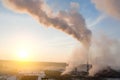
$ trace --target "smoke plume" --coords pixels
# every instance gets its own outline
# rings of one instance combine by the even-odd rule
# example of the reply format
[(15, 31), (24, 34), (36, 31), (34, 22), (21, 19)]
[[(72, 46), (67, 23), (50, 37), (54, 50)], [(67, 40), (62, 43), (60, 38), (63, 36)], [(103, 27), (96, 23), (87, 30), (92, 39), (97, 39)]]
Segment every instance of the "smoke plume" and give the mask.
[(69, 60), (68, 64), (69, 64), (66, 68), (66, 69), (62, 74), (62, 75), (67, 74), (68, 74), (76, 68), (78, 68), (80, 65), (85, 64), (86, 64), (88, 55), (88, 49), (84, 46), (81, 44), (78, 46), (77, 45), (77, 49), (76, 47), (70, 59)]
[(89, 72), (89, 73), (92, 77), (93, 75), (101, 70), (106, 69), (104, 68), (111, 67), (112, 69), (119, 70), (120, 70), (120, 63), (119, 65), (120, 57), (119, 59), (120, 55), (120, 51), (119, 49), (120, 45), (120, 41), (118, 40), (111, 39), (105, 36), (101, 37), (97, 39), (94, 39), (90, 49), (90, 57), (91, 55), (90, 61), (93, 67), (92, 68)]
[(120, 0), (92, 0), (92, 1), (95, 5), (97, 9), (106, 13), (109, 15), (114, 17), (120, 19)]
[(89, 46), (90, 45), (91, 31), (88, 29), (87, 29), (84, 18), (81, 15), (77, 10), (76, 8), (76, 10), (64, 11), (59, 11), (56, 15), (53, 10), (52, 11), (46, 3), (45, 0), (3, 0), (4, 5), (8, 8), (20, 13), (26, 13), (30, 15), (35, 18), (37, 18), (39, 22), (45, 26), (49, 27), (53, 27), (66, 33), (73, 36), (73, 37), (82, 42), (85, 46)]
[[(119, 51), (120, 45), (120, 41), (118, 40), (111, 39), (105, 36), (103, 36), (101, 37), (92, 39), (91, 43), (91, 47), (89, 49), (89, 54), (88, 51), (84, 46), (80, 45), (74, 50), (72, 57), (71, 57), (69, 62), (67, 63), (70, 64), (66, 67), (66, 71), (62, 73), (64, 74), (62, 75), (67, 74), (68, 74), (76, 68), (79, 68), (80, 66), (81, 65), (86, 64), (88, 55), (89, 55), (89, 64), (92, 64), (92, 68), (89, 71), (89, 75), (92, 76), (93, 76), (98, 72), (107, 68), (108, 67), (110, 67), (115, 70), (120, 70), (120, 63), (119, 65), (120, 57), (120, 49)], [(82, 69), (84, 70), (83, 67)], [(86, 67), (85, 68), (86, 70)]]
[[(36, 19), (41, 23), (39, 24), (43, 24), (44, 26), (51, 27), (55, 28), (64, 32), (68, 34), (73, 36), (76, 39), (82, 43), (81, 45), (84, 45), (84, 49), (83, 47), (80, 48), (84, 51), (81, 51), (81, 53), (74, 54), (74, 58), (76, 55), (81, 59), (82, 57), (85, 58), (79, 54), (84, 53), (83, 55), (87, 55), (86, 54), (88, 50), (85, 49), (89, 49), (91, 38), (91, 31), (88, 29), (87, 29), (85, 21), (81, 14), (77, 11), (79, 6), (79, 4), (75, 3), (71, 3), (71, 10), (69, 11), (60, 11), (56, 13), (58, 14), (55, 14), (53, 10), (46, 4), (44, 0), (3, 0), (3, 4), (8, 8), (16, 12), (21, 13), (26, 13), (30, 15)], [(68, 71), (70, 67), (74, 68), (76, 66), (78, 66), (78, 64), (73, 66), (71, 66), (72, 64), (69, 64), (68, 69), (63, 73), (70, 72)], [(73, 63), (74, 64), (76, 64), (74, 60), (73, 61), (71, 60)], [(82, 62), (86, 60), (84, 60), (84, 59), (80, 61)]]

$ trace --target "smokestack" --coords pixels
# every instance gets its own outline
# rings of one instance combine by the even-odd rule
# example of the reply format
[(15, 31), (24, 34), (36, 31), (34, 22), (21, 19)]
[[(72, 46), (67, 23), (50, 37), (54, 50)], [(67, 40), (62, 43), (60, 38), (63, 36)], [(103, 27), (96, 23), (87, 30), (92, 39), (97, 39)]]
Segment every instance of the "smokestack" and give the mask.
[(87, 68), (87, 70), (86, 68), (88, 75), (89, 73), (89, 56), (87, 56), (87, 66), (86, 64)]

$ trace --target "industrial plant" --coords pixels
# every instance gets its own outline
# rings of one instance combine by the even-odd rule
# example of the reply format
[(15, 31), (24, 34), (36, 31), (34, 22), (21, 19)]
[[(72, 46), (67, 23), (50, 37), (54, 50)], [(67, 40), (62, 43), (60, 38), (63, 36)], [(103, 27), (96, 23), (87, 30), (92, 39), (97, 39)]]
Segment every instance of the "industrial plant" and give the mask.
[[(42, 70), (41, 69), (34, 70), (33, 72), (32, 69), (30, 69), (28, 70), (28, 69), (20, 71), (20, 70), (18, 70), (19, 68), (16, 71), (15, 69), (12, 69), (10, 67), (12, 67), (12, 66), (17, 65), (15, 63), (13, 64), (13, 62), (12, 63), (8, 61), (2, 61), (5, 65), (3, 65), (1, 67), (2, 70), (1, 71), (3, 70), (3, 68), (5, 69), (5, 66), (7, 64), (9, 63), (9, 67), (11, 69), (11, 71), (9, 70), (7, 72), (5, 72), (7, 69), (0, 73), (0, 80), (111, 80), (111, 79), (118, 79), (119, 80), (120, 77), (120, 71), (117, 71), (111, 68), (111, 67), (107, 67), (104, 69), (95, 74), (94, 76), (91, 76), (89, 75), (89, 70), (92, 68), (92, 65), (91, 64), (83, 64), (83, 65), (80, 65), (74, 68), (71, 72), (68, 73), (68, 74), (62, 75), (62, 73), (64, 72), (65, 68), (68, 65), (64, 63), (42, 63), (42, 65), (41, 65), (41, 63), (34, 63), (35, 66), (40, 68), (40, 66), (42, 66), (43, 64), (46, 65), (44, 67), (51, 67), (52, 66), (53, 67), (53, 66), (56, 66), (57, 69), (55, 69), (55, 67), (54, 67), (54, 69), (48, 69), (46, 68), (46, 69)], [(30, 65), (29, 66), (27, 66), (27, 68), (30, 68)], [(10, 63), (14, 65), (10, 65)], [(14, 72), (11, 72), (11, 71), (14, 71)], [(36, 66), (35, 64), (37, 64)], [(40, 64), (38, 65), (38, 64)], [(2, 68), (2, 67), (4, 67)], [(23, 68), (21, 67), (21, 68)], [(33, 64), (33, 63), (32, 63)], [(7, 67), (6, 67), (7, 68)]]

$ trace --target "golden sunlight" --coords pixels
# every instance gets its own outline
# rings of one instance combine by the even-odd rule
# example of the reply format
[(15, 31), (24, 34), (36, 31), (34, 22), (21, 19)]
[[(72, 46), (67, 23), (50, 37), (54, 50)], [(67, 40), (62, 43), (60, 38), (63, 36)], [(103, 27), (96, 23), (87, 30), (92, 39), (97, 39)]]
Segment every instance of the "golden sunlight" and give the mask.
[(18, 57), (20, 61), (24, 61), (28, 60), (29, 56), (28, 52), (24, 50), (23, 50), (18, 53)]

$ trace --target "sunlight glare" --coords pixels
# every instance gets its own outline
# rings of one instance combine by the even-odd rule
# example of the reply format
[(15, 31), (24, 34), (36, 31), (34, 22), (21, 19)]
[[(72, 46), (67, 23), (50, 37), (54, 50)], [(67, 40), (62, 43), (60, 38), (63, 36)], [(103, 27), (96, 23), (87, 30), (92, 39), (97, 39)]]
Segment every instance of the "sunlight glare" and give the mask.
[(27, 60), (29, 55), (28, 56), (28, 52), (23, 50), (19, 52), (18, 55), (19, 59), (22, 61)]

